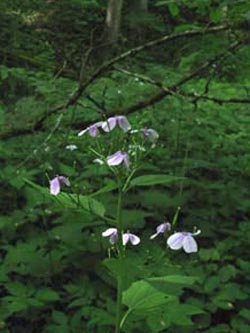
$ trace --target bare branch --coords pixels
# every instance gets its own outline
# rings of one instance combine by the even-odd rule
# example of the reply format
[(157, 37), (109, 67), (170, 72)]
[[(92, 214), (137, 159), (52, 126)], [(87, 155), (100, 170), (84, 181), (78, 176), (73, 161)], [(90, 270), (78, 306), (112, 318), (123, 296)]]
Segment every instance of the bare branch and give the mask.
[(139, 102), (133, 105), (122, 110), (116, 111), (115, 113), (124, 114), (122, 113), (128, 114), (142, 109), (149, 106), (153, 105), (158, 102), (162, 100), (165, 96), (173, 95), (173, 92), (179, 93), (179, 87), (190, 81), (199, 75), (205, 70), (214, 64), (223, 59), (227, 56), (228, 52), (234, 51), (243, 45), (244, 45), (244, 41), (237, 41), (230, 45), (228, 49), (205, 62), (204, 64), (199, 67), (194, 71), (186, 75), (181, 79), (171, 86), (153, 95), (149, 98)]
[(163, 85), (163, 84), (164, 83), (153, 80), (153, 79), (141, 74), (132, 72), (121, 68), (120, 67), (116, 67), (115, 69), (120, 72), (126, 75), (140, 79), (142, 81), (146, 82), (155, 86), (161, 89), (161, 90), (169, 95), (171, 95), (182, 98), (191, 98), (207, 100), (220, 104), (228, 103), (245, 104), (250, 104), (250, 99), (248, 98), (235, 98), (223, 99), (207, 95), (208, 91), (208, 82), (206, 85), (205, 90), (205, 94), (189, 93), (178, 90), (178, 91), (171, 90), (171, 89)]

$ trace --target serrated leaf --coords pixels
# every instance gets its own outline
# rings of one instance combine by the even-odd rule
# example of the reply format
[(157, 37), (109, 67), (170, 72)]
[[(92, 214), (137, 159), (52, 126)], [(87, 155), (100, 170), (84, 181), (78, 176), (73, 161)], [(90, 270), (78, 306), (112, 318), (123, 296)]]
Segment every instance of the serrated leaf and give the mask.
[(27, 179), (25, 179), (25, 182), (40, 193), (46, 198), (49, 198), (62, 207), (70, 208), (79, 210), (83, 210), (98, 216), (103, 217), (105, 213), (105, 209), (101, 202), (98, 201), (88, 196), (79, 195), (73, 194), (69, 194), (62, 192), (61, 192), (56, 196), (50, 194), (48, 189), (38, 185)]

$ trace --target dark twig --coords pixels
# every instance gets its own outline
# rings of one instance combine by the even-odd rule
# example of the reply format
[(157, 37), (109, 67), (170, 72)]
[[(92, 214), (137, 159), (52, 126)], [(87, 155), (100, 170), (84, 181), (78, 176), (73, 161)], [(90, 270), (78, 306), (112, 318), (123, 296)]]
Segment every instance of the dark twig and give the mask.
[(208, 91), (208, 86), (211, 81), (211, 77), (210, 77), (205, 86), (204, 93), (200, 94), (194, 93), (189, 93), (181, 91), (182, 90), (175, 91), (163, 85), (163, 83), (161, 82), (156, 81), (149, 77), (123, 69), (119, 67), (115, 67), (116, 70), (126, 75), (140, 79), (142, 81), (146, 82), (155, 86), (159, 88), (168, 94), (171, 95), (182, 98), (190, 98), (208, 100), (212, 101), (219, 104), (229, 103), (244, 104), (250, 104), (250, 99), (248, 98), (235, 98), (223, 99), (207, 95)]

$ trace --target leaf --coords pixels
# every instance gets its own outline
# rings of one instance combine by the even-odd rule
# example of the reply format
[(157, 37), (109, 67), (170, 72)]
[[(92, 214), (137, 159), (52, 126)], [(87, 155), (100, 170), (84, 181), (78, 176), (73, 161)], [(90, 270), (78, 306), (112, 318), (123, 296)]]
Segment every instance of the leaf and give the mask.
[(175, 4), (177, 3), (171, 2), (168, 3), (168, 8), (172, 16), (174, 17), (178, 16), (179, 12), (179, 7)]
[(42, 289), (41, 289), (37, 292), (36, 297), (38, 300), (46, 302), (52, 302), (56, 301), (60, 299), (60, 297), (58, 293), (52, 289), (48, 288), (44, 288)]
[(180, 177), (168, 175), (158, 174), (160, 175), (148, 175), (140, 176), (136, 178), (133, 179), (130, 184), (130, 187), (137, 186), (148, 186), (157, 185), (162, 184), (160, 185), (167, 184), (185, 179), (185, 177)]
[(91, 197), (93, 197), (101, 194), (110, 192), (117, 188), (117, 184), (113, 181), (109, 181), (104, 187), (95, 192), (91, 194)]
[(61, 192), (56, 196), (50, 194), (48, 189), (38, 185), (27, 179), (25, 179), (25, 182), (33, 188), (39, 192), (46, 198), (53, 200), (58, 204), (63, 207), (71, 208), (81, 210), (83, 210), (98, 216), (103, 217), (105, 213), (105, 209), (102, 203), (88, 196), (79, 195), (73, 194), (69, 194), (62, 192)]
[(52, 317), (54, 322), (61, 325), (67, 325), (68, 318), (67, 317), (65, 314), (65, 313), (58, 311), (54, 310), (52, 313)]
[(177, 284), (190, 285), (194, 284), (195, 280), (196, 282), (198, 278), (197, 277), (181, 275), (167, 275), (169, 276), (159, 277), (155, 277), (147, 279), (147, 281), (152, 282), (167, 282)]
[(173, 299), (173, 296), (170, 296), (160, 291), (153, 287), (150, 283), (145, 280), (141, 280), (133, 283), (123, 294), (123, 303), (128, 306), (130, 310), (148, 310), (166, 303)]

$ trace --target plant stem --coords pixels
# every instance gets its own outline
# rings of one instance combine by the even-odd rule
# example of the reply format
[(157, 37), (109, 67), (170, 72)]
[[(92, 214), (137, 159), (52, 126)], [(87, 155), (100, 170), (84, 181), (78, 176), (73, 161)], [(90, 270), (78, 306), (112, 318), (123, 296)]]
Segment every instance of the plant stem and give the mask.
[(125, 254), (123, 245), (122, 240), (122, 222), (121, 218), (122, 208), (122, 190), (120, 186), (119, 187), (118, 201), (117, 208), (117, 219), (118, 239), (118, 253), (120, 264), (120, 269), (118, 270), (117, 285), (117, 293), (116, 314), (116, 324), (115, 333), (120, 333), (121, 331), (120, 326), (122, 311), (122, 302), (123, 282), (123, 262), (124, 254)]

